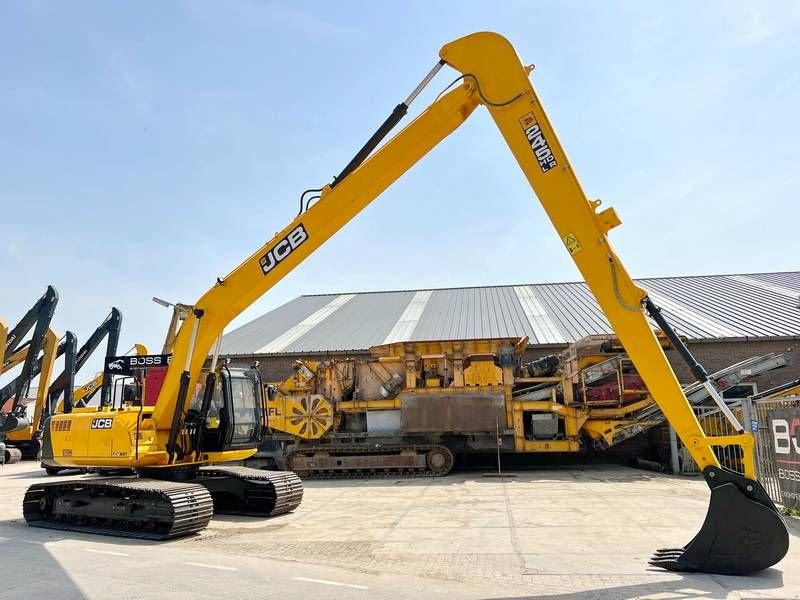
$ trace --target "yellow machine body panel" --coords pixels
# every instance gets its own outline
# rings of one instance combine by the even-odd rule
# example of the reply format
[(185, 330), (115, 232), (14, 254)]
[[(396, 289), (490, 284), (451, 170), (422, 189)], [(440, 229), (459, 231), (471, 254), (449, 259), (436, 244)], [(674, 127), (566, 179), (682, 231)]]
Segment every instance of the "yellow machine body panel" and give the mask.
[(304, 392), (288, 394), (280, 393), (267, 401), (267, 412), (268, 426), (275, 430), (284, 432), (302, 439), (318, 439), (331, 429), (333, 425), (334, 413), (332, 403), (322, 395)]
[[(116, 410), (76, 409), (68, 415), (59, 414), (52, 417), (49, 422), (50, 434), (54, 463), (64, 467), (79, 467), (96, 466), (101, 460), (103, 466), (123, 468), (167, 466), (168, 462), (163, 440), (158, 439), (162, 434), (156, 430), (154, 422), (138, 406)], [(257, 449), (231, 450), (222, 453), (207, 453), (201, 457), (204, 462), (212, 462), (222, 460), (243, 460), (253, 455)]]
[(463, 373), (465, 386), (503, 385), (503, 369), (496, 365), (492, 357), (480, 356), (472, 359), (469, 366), (465, 368)]
[(142, 417), (142, 411), (138, 408), (99, 411), (95, 409), (75, 409), (69, 415), (59, 414), (55, 415), (48, 421), (54, 461), (60, 466), (69, 467), (95, 466), (100, 460), (104, 466), (131, 468), (136, 465), (148, 466), (166, 463), (166, 452), (159, 449), (157, 434), (152, 421)]

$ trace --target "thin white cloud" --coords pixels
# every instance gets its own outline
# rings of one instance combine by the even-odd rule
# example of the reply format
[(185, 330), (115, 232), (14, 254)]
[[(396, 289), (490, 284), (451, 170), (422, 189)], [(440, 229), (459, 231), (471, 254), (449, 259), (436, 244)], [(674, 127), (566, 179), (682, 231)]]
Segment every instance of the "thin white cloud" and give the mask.
[(776, 10), (775, 3), (763, 3), (744, 0), (739, 2), (725, 2), (722, 6), (726, 7), (738, 32), (739, 41), (746, 44), (761, 44), (777, 37), (800, 25), (800, 3), (794, 2), (784, 3), (781, 10)]
[(237, 25), (249, 29), (260, 29), (268, 31), (293, 31), (308, 36), (335, 35), (339, 36), (355, 33), (350, 28), (323, 18), (318, 15), (301, 9), (290, 3), (245, 0), (221, 4), (196, 0), (185, 0), (185, 9), (197, 18), (210, 24), (219, 23), (221, 11), (226, 20), (234, 20)]

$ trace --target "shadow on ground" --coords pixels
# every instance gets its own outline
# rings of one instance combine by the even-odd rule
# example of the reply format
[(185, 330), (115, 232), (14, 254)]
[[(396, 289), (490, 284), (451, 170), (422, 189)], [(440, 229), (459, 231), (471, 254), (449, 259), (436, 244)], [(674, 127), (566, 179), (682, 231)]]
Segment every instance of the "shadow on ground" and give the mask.
[[(592, 600), (600, 598), (604, 600), (654, 597), (675, 600), (694, 598), (720, 599), (729, 597), (732, 591), (744, 590), (745, 598), (748, 592), (760, 590), (777, 590), (783, 587), (783, 573), (779, 570), (772, 568), (744, 577), (692, 574), (679, 574), (679, 579), (609, 587), (604, 585), (598, 588), (579, 592), (564, 591), (563, 593), (545, 594), (538, 593), (527, 596), (490, 597), (484, 600), (522, 600), (526, 599), (547, 600)], [(552, 588), (549, 582), (545, 587)]]
[[(527, 483), (550, 483), (554, 482), (575, 483), (609, 482), (614, 483), (640, 483), (674, 477), (646, 471), (637, 471), (622, 467), (610, 471), (608, 466), (602, 469), (591, 466), (582, 467), (567, 467), (563, 469), (543, 468), (520, 470), (516, 468), (500, 475), (488, 469), (484, 471), (468, 470), (454, 471), (442, 477), (428, 476), (401, 476), (394, 474), (384, 477), (312, 478), (302, 480), (306, 488), (344, 488), (358, 486), (433, 486), (461, 485), (465, 482), (476, 483), (509, 483), (517, 481)], [(675, 478), (681, 480), (688, 480), (685, 476)]]

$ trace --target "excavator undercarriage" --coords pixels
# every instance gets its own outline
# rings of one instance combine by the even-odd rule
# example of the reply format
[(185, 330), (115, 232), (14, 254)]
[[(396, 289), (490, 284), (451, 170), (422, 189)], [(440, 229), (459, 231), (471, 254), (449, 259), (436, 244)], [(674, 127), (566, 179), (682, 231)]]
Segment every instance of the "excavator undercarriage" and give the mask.
[[(234, 466), (211, 466), (184, 470), (145, 469), (140, 472), (141, 477), (85, 479), (35, 484), (26, 491), (23, 507), (25, 519), (31, 526), (134, 538), (161, 540), (192, 534), (204, 529), (214, 513), (266, 517), (275, 516), (293, 511), (302, 502), (303, 488), (298, 477), (291, 473), (266, 471)], [(158, 479), (166, 476), (178, 476), (179, 480)]]
[(23, 504), (23, 513), (28, 524), (35, 527), (146, 539), (162, 540), (194, 533), (206, 527), (214, 512), (212, 496), (204, 486), (194, 483), (128, 478), (101, 478), (36, 484), (27, 489)]
[[(132, 449), (112, 451), (116, 463), (104, 469), (134, 472), (132, 477), (102, 477), (40, 483), (30, 487), (24, 501), (25, 518), (32, 526), (149, 539), (167, 539), (197, 532), (205, 528), (214, 513), (269, 517), (293, 511), (302, 502), (303, 488), (300, 478), (292, 472), (260, 470), (241, 466), (207, 465), (200, 462), (170, 466), (136, 465), (136, 461), (155, 463), (160, 451), (152, 448), (152, 432), (145, 423), (153, 408), (142, 405), (148, 380), (147, 369), (135, 369), (128, 388), (133, 394), (133, 403), (107, 404), (99, 414), (92, 409), (75, 409), (73, 413), (55, 414), (49, 419), (43, 440), (42, 461), (45, 466), (84, 468), (91, 465), (93, 459), (74, 456), (72, 440), (95, 438), (98, 449), (107, 445), (122, 449), (121, 438), (132, 437), (137, 443)], [(218, 380), (211, 378), (209, 393), (199, 387), (181, 434), (176, 442), (176, 452), (183, 456), (199, 455), (207, 460), (222, 448), (247, 447), (260, 438), (262, 417), (261, 381), (254, 369), (229, 369), (223, 366)], [(136, 356), (125, 357), (130, 361), (147, 363), (146, 357)], [(70, 432), (71, 440), (62, 439), (58, 433)], [(119, 357), (107, 357), (106, 364), (114, 363)], [(243, 450), (242, 459), (250, 452)]]

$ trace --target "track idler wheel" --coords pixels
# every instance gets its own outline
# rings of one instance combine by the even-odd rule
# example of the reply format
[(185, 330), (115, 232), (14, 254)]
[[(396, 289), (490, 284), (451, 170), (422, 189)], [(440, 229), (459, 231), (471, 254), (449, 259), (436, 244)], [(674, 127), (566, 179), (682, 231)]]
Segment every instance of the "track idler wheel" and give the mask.
[(434, 476), (442, 476), (447, 474), (452, 468), (454, 460), (452, 452), (447, 447), (441, 446), (435, 446), (426, 453), (426, 463), (429, 470)]
[(18, 448), (12, 447), (5, 447), (4, 451), (5, 455), (4, 460), (5, 464), (12, 464), (20, 462), (22, 459), (22, 452)]
[(726, 575), (744, 575), (770, 567), (782, 559), (788, 551), (789, 535), (782, 517), (764, 489), (758, 482), (746, 478), (742, 475), (721, 467), (708, 467), (702, 472), (712, 492), (709, 507), (704, 523), (698, 533), (684, 548), (659, 549), (649, 564), (672, 571), (712, 573)]

